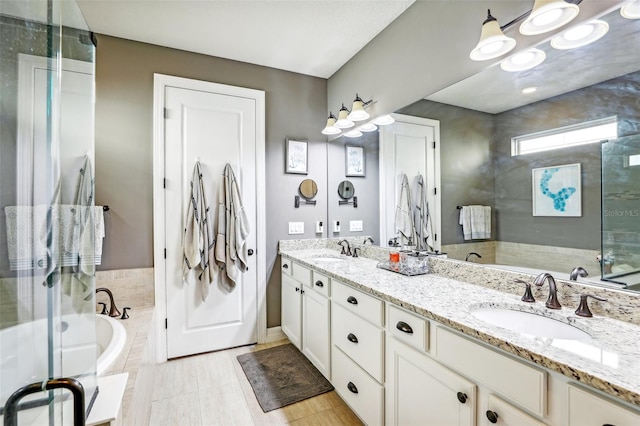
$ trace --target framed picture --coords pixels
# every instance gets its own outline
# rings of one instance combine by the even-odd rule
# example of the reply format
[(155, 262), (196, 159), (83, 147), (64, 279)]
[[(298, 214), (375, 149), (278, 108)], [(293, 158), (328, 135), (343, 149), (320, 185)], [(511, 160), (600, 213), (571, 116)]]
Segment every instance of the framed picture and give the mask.
[(346, 177), (365, 177), (365, 163), (364, 148), (356, 146), (346, 146), (346, 152), (345, 156), (346, 160)]
[(577, 164), (560, 165), (552, 167), (538, 168), (532, 170), (533, 212), (533, 216), (581, 217), (581, 167), (578, 162)]
[(308, 141), (301, 141), (290, 139), (286, 139), (286, 167), (285, 172), (293, 174), (308, 174)]

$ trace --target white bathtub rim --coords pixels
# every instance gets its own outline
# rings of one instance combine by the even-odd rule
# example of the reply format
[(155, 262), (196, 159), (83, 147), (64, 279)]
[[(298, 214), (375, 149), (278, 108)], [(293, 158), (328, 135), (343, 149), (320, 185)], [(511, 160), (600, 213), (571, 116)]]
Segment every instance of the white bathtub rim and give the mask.
[(97, 357), (96, 364), (96, 374), (99, 376), (103, 375), (118, 358), (124, 348), (126, 341), (126, 331), (123, 325), (117, 320), (105, 315), (96, 315), (96, 321), (102, 320), (108, 322), (112, 329), (112, 336), (108, 344), (101, 355)]

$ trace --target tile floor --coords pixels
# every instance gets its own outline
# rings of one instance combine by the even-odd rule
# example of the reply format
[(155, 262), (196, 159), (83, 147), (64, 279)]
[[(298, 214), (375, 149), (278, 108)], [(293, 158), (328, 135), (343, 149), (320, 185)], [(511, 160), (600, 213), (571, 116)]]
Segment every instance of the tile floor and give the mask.
[(156, 366), (154, 392), (152, 398), (150, 420), (150, 426), (171, 425), (185, 426), (190, 425), (277, 425), (288, 424), (300, 426), (313, 425), (362, 425), (357, 417), (334, 391), (330, 392), (266, 413), (262, 411), (255, 397), (252, 389), (236, 357), (241, 354), (287, 343), (284, 339), (276, 343), (249, 346), (178, 359)]

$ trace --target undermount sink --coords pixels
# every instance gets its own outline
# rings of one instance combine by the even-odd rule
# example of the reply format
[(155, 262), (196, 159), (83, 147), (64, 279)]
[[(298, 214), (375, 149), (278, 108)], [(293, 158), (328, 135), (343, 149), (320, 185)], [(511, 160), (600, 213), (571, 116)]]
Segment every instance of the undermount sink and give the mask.
[(471, 314), (478, 319), (487, 323), (503, 328), (518, 332), (524, 335), (552, 339), (579, 340), (588, 340), (592, 338), (588, 333), (576, 327), (558, 320), (534, 313), (515, 310), (506, 308), (492, 307), (486, 308), (476, 308), (471, 310)]
[(314, 257), (310, 259), (313, 261), (324, 263), (328, 263), (341, 262), (345, 260), (345, 259), (340, 257), (324, 256), (317, 256), (319, 257)]

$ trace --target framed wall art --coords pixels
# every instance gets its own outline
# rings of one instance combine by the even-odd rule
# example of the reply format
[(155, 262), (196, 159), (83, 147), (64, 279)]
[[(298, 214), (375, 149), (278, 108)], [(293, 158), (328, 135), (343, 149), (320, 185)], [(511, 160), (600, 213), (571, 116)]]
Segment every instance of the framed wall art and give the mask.
[(346, 177), (365, 177), (365, 163), (364, 148), (356, 146), (346, 146), (346, 151), (345, 155), (346, 163)]
[(581, 168), (579, 163), (551, 167), (537, 168), (532, 170), (533, 216), (581, 217)]
[(285, 159), (286, 165), (285, 172), (293, 174), (308, 174), (308, 141), (303, 141), (291, 139), (286, 139), (286, 155)]

